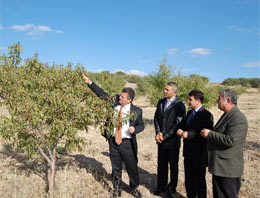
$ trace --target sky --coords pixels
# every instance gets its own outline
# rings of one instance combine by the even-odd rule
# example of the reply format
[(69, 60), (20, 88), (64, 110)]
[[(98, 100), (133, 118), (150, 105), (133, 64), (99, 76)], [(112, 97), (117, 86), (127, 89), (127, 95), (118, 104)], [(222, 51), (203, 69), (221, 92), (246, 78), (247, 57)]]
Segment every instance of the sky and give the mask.
[(104, 71), (114, 72), (119, 71), (143, 76), (158, 72), (158, 64), (165, 56), (167, 64), (171, 65), (173, 70), (180, 71), (182, 75), (196, 74), (208, 77), (211, 82), (221, 82), (227, 78), (260, 78), (260, 72), (259, 9), (259, 0), (121, 0), (0, 0), (0, 53), (8, 54), (8, 46), (20, 41), (23, 49), (22, 59), (31, 58), (37, 52), (39, 56), (39, 60), (50, 65), (57, 64), (67, 65), (69, 61), (75, 65), (79, 63), (83, 65), (87, 71), (97, 72)]

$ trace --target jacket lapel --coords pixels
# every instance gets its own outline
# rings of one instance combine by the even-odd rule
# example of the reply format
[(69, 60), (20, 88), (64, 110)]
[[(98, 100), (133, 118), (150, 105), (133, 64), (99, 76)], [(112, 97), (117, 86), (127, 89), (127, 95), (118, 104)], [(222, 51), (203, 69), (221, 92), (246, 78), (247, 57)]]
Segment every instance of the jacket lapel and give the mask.
[(237, 107), (235, 107), (228, 112), (227, 113), (223, 113), (223, 114), (218, 121), (215, 126), (213, 130), (214, 130), (221, 126), (223, 122), (225, 123), (233, 114), (233, 113), (237, 111)]
[[(174, 102), (173, 100), (167, 109), (166, 109), (165, 113), (175, 106), (177, 100), (177, 96), (175, 96)], [(166, 104), (166, 101), (165, 102)], [(164, 106), (165, 106), (165, 105), (164, 104)]]
[(161, 109), (162, 114), (165, 114), (164, 108), (166, 104), (167, 99), (165, 97), (164, 100), (161, 102), (160, 107), (160, 111)]

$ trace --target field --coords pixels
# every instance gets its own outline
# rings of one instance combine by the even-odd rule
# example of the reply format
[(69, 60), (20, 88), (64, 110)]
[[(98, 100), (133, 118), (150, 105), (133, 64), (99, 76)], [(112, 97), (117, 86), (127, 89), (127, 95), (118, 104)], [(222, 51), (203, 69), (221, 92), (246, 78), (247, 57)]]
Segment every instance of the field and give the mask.
[[(87, 137), (89, 141), (89, 145), (83, 153), (65, 153), (59, 156), (57, 164), (56, 187), (56, 198), (81, 198), (94, 197), (101, 198), (109, 197), (112, 188), (111, 175), (111, 167), (108, 150), (108, 144), (98, 131), (98, 129), (92, 129), (88, 134), (81, 130), (80, 134)], [(46, 175), (46, 167), (42, 163), (34, 161), (28, 161), (23, 153), (17, 153), (13, 151), (9, 145), (5, 144), (3, 140), (0, 140), (0, 198), (29, 198), (46, 197), (45, 192), (46, 185), (45, 181)], [(255, 89), (249, 89), (239, 97), (238, 106), (248, 119), (249, 125), (249, 129), (244, 153), (245, 163), (244, 174), (242, 180), (242, 185), (240, 193), (240, 197), (249, 198), (255, 198), (260, 197), (260, 98), (259, 90)], [(143, 115), (146, 126), (145, 130), (137, 136), (139, 149), (138, 158), (139, 158), (140, 188), (144, 198), (148, 198), (155, 197), (150, 192), (156, 185), (157, 153), (157, 148), (154, 139), (153, 117), (155, 108), (150, 105), (145, 97), (140, 97), (133, 103), (143, 109)], [(183, 161), (182, 152), (180, 152), (179, 171), (179, 178), (177, 190), (180, 194), (179, 197), (185, 197)], [(128, 184), (129, 180), (125, 169), (123, 172), (123, 190), (122, 197), (132, 197), (129, 193)], [(216, 106), (209, 110), (213, 113), (215, 122), (218, 120), (222, 113)], [(211, 175), (207, 172), (208, 197), (212, 197), (211, 180)], [(0, 107), (0, 115), (8, 115), (7, 109)]]

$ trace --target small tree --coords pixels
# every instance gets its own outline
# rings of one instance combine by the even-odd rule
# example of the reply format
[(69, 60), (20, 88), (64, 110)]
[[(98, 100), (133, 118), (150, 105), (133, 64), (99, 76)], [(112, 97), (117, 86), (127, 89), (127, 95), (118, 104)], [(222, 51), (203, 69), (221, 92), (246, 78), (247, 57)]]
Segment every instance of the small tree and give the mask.
[(111, 117), (113, 112), (110, 108), (110, 100), (98, 100), (92, 92), (88, 90), (81, 77), (83, 69), (79, 67), (73, 70), (69, 67), (49, 67), (39, 62), (36, 55), (34, 58), (30, 59), (26, 65), (18, 67), (17, 57), (11, 57), (11, 65), (0, 65), (0, 94), (3, 99), (1, 104), (7, 106), (11, 117), (1, 117), (0, 122), (0, 135), (7, 141), (11, 143), (16, 150), (26, 151), (31, 158), (36, 157), (38, 153), (45, 159), (50, 169), (48, 178), (49, 188), (49, 197), (54, 197), (54, 189), (56, 169), (57, 151), (57, 146), (63, 147), (67, 150), (82, 150), (86, 144), (87, 140), (78, 135), (78, 130), (89, 130), (89, 126), (101, 126), (101, 132), (105, 130), (104, 122), (109, 115)]
[(171, 81), (173, 79), (174, 73), (172, 69), (171, 65), (167, 65), (167, 59), (164, 57), (162, 61), (158, 63), (158, 72), (153, 73), (148, 77), (150, 77), (149, 82), (150, 86), (149, 87), (149, 97), (148, 95), (151, 104), (156, 105), (159, 99), (162, 98), (163, 98), (163, 91), (165, 86), (167, 82)]

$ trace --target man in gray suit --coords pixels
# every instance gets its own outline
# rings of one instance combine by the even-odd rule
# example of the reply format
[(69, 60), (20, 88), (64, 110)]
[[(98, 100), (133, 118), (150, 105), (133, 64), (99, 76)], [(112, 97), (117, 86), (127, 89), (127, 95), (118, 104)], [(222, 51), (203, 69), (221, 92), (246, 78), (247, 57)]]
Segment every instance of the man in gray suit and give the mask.
[(243, 155), (243, 149), (245, 142), (247, 134), (248, 126), (247, 120), (243, 113), (237, 108), (237, 95), (235, 91), (231, 89), (225, 89), (220, 91), (218, 101), (217, 99), (218, 108), (224, 112), (224, 113), (219, 120), (212, 130), (207, 129), (203, 129), (201, 132), (202, 137), (207, 138), (208, 146), (208, 170), (213, 176), (212, 180), (213, 184), (213, 194), (214, 198), (220, 198), (224, 197), (237, 198), (238, 196), (241, 184), (241, 177), (243, 173), (244, 162)]

